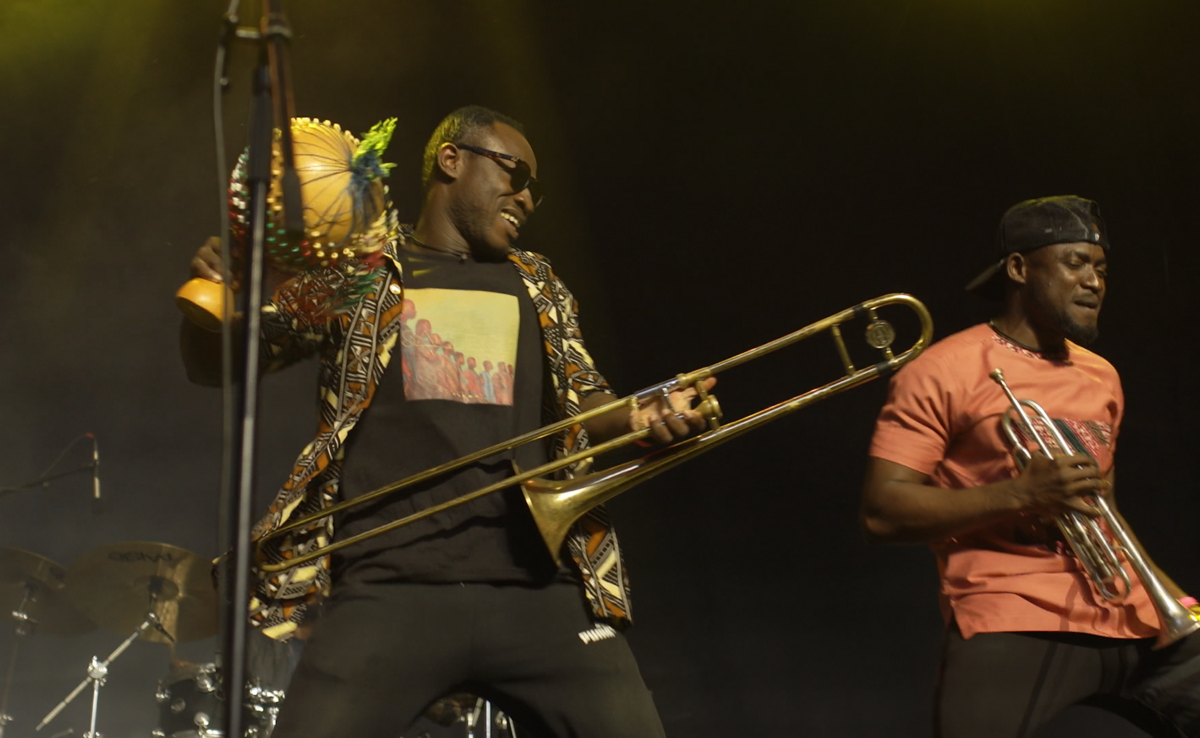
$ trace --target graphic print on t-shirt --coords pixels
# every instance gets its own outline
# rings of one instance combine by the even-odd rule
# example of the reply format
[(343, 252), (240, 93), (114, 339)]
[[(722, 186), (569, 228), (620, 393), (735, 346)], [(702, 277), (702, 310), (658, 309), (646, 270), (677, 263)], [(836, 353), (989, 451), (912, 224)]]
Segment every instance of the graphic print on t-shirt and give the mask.
[(427, 288), (406, 290), (401, 317), (401, 358), (406, 400), (410, 401), (439, 399), (471, 404), (491, 404), (512, 406), (519, 326), (519, 305), (517, 296), (486, 291)]
[[(1111, 447), (1112, 428), (1110, 424), (1099, 421), (1052, 418), (1057, 431), (1071, 447), (1063, 452), (1070, 453), (1085, 453), (1095, 460), (1099, 458), (1103, 448)], [(1054, 434), (1037, 415), (1029, 412), (1030, 420), (1038, 436), (1053, 450), (1057, 450), (1057, 442)], [(1023, 446), (1036, 456), (1041, 454), (1040, 445), (1030, 437), (1023, 423), (1015, 419), (1012, 426), (1016, 436)]]

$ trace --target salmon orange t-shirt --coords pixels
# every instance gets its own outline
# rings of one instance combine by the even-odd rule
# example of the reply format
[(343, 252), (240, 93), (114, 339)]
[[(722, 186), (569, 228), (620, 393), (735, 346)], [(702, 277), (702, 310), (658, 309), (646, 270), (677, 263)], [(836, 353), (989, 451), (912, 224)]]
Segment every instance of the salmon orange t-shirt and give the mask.
[[(1123, 409), (1123, 397), (1117, 372), (1104, 358), (1068, 341), (1066, 356), (1053, 357), (1019, 346), (984, 323), (937, 342), (890, 381), (889, 398), (878, 419), (869, 454), (928, 475), (933, 486), (965, 490), (1010, 478), (1019, 474), (1000, 420), (1011, 403), (989, 373), (999, 367), (1016, 398), (1035, 401), (1095, 458), (1104, 474), (1110, 471)], [(940, 569), (942, 614), (955, 621), (966, 639), (979, 632), (1055, 631), (1078, 632), (1118, 638), (1141, 638), (1156, 635), (1158, 619), (1147, 595), (1126, 563), (1134, 587), (1124, 604), (1112, 605), (1095, 595), (1089, 580), (1052, 521), (1025, 514), (1012, 520), (950, 538), (932, 545)]]

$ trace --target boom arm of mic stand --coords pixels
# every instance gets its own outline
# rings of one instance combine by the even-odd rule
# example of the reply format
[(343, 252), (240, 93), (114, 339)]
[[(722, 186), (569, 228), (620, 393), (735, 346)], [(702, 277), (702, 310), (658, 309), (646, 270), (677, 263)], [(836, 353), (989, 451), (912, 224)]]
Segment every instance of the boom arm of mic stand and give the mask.
[(74, 474), (85, 472), (90, 472), (94, 469), (94, 465), (91, 461), (85, 464), (75, 468), (40, 477), (25, 483), (11, 487), (0, 487), (0, 496), (7, 494), (42, 485), (46, 485), (49, 482), (56, 479)]

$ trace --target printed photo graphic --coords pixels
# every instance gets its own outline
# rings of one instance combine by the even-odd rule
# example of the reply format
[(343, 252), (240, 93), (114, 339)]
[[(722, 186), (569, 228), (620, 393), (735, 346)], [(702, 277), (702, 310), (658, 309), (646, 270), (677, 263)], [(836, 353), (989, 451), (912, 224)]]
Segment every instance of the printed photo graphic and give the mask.
[(401, 357), (406, 399), (410, 401), (438, 399), (477, 404), (494, 404), (511, 406), (519, 324), (519, 304), (516, 296), (484, 291), (434, 289), (411, 289), (406, 291), (401, 320)]

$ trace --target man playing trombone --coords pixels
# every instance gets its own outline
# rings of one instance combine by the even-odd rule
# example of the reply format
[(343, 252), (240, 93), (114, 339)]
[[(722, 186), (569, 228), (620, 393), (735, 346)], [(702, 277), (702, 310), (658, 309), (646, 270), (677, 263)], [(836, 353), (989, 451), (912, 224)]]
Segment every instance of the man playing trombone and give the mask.
[[(400, 227), (384, 249), (384, 266), (354, 306), (315, 324), (297, 316), (313, 277), (284, 283), (263, 311), (264, 363), (271, 371), (310, 355), (321, 359), (320, 427), (255, 533), (260, 539), (300, 515), (317, 515), (338, 499), (350, 499), (614, 400), (583, 344), (575, 299), (541, 256), (516, 248), (518, 236), (540, 201), (536, 158), (517, 121), (484, 108), (468, 106), (446, 117), (431, 136), (424, 157), (422, 210), (415, 227)], [(519, 490), (509, 488), (355, 544), (333, 555), (260, 579), (251, 617), (269, 637), (292, 636), (308, 604), (333, 588), (291, 684), (274, 738), (396, 738), (433, 700), (452, 692), (471, 692), (492, 700), (532, 736), (661, 737), (663, 727), (620, 629), (630, 618), (628, 585), (618, 545), (602, 507), (590, 511), (571, 529), (559, 565), (545, 548)], [(510, 477), (514, 462), (525, 470), (588, 448), (589, 441), (647, 428), (663, 444), (702, 426), (705, 419), (691, 408), (694, 387), (633, 409), (627, 403), (557, 433), (549, 443), (525, 444), (279, 538), (265, 548), (268, 562), (281, 563)], [(211, 383), (215, 338), (185, 324), (182, 347), (191, 378)], [(192, 262), (193, 276), (219, 281), (218, 256), (210, 242)]]
[[(1123, 553), (1092, 562), (1086, 551), (1106, 547), (1108, 523), (1093, 525), (1099, 503), (1113, 507), (1113, 455), (1124, 409), (1118, 373), (1107, 361), (1083, 347), (1097, 337), (1097, 319), (1105, 296), (1109, 242), (1095, 202), (1063, 195), (1021, 202), (1006, 211), (999, 228), (999, 251), (990, 267), (967, 288), (1002, 305), (995, 319), (939, 341), (894, 378), (872, 440), (862, 506), (863, 525), (871, 542), (929, 543), (937, 557), (941, 581), (941, 605), (947, 624), (938, 679), (935, 714), (936, 735), (946, 738), (1012, 738), (1035, 735), (1039, 727), (1076, 702), (1099, 699), (1160, 734), (1200, 736), (1200, 637), (1188, 608), (1196, 603), (1147, 563), (1149, 582), (1142, 582)], [(1016, 398), (1042, 405), (1055, 427), (1030, 419), (1039, 437), (1057, 431), (1069, 448), (1040, 452), (1020, 416), (1028, 403), (1013, 403), (999, 384), (1006, 380)], [(1114, 511), (1112, 524), (1128, 530)], [(1098, 532), (1100, 542), (1077, 530)]]

